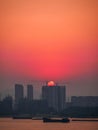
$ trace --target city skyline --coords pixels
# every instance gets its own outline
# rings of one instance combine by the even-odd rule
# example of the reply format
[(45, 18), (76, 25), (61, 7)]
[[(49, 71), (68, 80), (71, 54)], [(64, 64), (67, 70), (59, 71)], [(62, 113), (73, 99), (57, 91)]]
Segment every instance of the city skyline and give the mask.
[(42, 119), (43, 116), (60, 117), (64, 116), (73, 117), (97, 117), (98, 115), (98, 96), (72, 96), (70, 101), (67, 101), (66, 98), (66, 86), (62, 86), (58, 85), (54, 82), (52, 81), (50, 81), (45, 84), (47, 85), (42, 86), (41, 93), (42, 91), (42, 97), (39, 98), (41, 99), (34, 99), (33, 96), (33, 87), (31, 84), (27, 85), (27, 97), (24, 96), (24, 86), (21, 84), (15, 84), (14, 88), (15, 94), (15, 101), (11, 95), (7, 96), (1, 100), (0, 101), (0, 116), (3, 117), (9, 116), (14, 118), (12, 119), (32, 119), (35, 115), (36, 119), (38, 116)]
[(14, 98), (10, 95), (6, 95), (2, 100), (0, 99), (1, 102), (6, 99), (10, 99), (13, 100), (13, 104), (17, 104), (16, 105), (21, 101), (29, 101), (27, 102), (35, 101), (39, 101), (37, 102), (44, 100), (42, 101), (47, 101), (49, 107), (52, 107), (56, 109), (57, 111), (66, 108), (66, 104), (68, 108), (69, 107), (76, 107), (74, 106), (80, 107), (78, 106), (85, 107), (94, 107), (98, 106), (98, 96), (80, 96), (82, 95), (77, 96), (75, 95), (70, 97), (70, 100), (67, 100), (66, 93), (66, 86), (59, 85), (52, 81), (47, 81), (49, 82), (45, 82), (47, 83), (41, 87), (41, 97), (38, 99), (36, 99), (33, 97), (34, 93), (34, 89), (32, 84), (27, 84), (26, 96), (25, 94), (24, 96), (24, 88), (23, 84), (15, 84), (14, 87)]
[[(7, 91), (6, 89), (6, 93), (4, 96), (1, 92), (0, 94), (0, 98), (1, 100), (7, 96), (12, 96), (15, 101), (16, 92), (15, 94), (15, 89), (20, 90), (22, 90), (18, 93), (16, 94), (20, 95), (18, 94), (21, 93), (20, 97), (19, 95), (18, 98), (21, 97), (29, 99), (29, 98), (32, 99), (41, 99), (42, 97), (42, 90), (43, 86), (49, 86), (47, 87), (58, 86), (66, 86), (66, 101), (70, 101), (72, 99), (70, 98), (75, 96), (77, 97), (82, 96), (86, 97), (84, 96), (89, 96), (87, 97), (92, 96), (98, 96), (97, 94), (95, 95), (84, 94), (84, 95), (80, 93), (76, 94), (69, 95), (70, 91), (74, 91), (69, 89), (72, 89), (70, 88), (63, 82), (62, 83), (62, 84), (52, 81), (47, 81), (43, 82), (45, 81), (41, 81), (38, 83), (37, 81), (37, 84), (39, 84), (40, 90), (38, 91), (36, 91), (36, 86), (33, 85), (35, 84), (29, 83), (25, 83), (27, 84), (21, 83), (16, 83), (13, 85), (13, 89), (11, 91)], [(78, 86), (76, 91), (77, 93), (79, 89)], [(43, 83), (40, 84), (40, 82), (41, 82)], [(17, 89), (18, 87), (20, 89)], [(30, 91), (31, 90), (33, 91)]]
[(24, 84), (33, 84), (34, 88), (35, 88), (34, 93), (34, 97), (40, 97), (41, 88), (43, 81), (47, 81), (52, 80), (60, 84), (64, 83), (67, 88), (67, 96), (81, 95), (96, 96), (98, 95), (98, 79), (97, 81), (98, 74), (98, 70), (97, 45), (98, 41), (97, 34), (97, 0), (56, 0), (58, 1), (52, 0), (44, 0), (40, 1), (30, 0), (24, 0), (17, 1), (9, 0), (1, 1), (0, 2), (0, 14), (1, 18), (0, 23), (0, 80), (0, 93), (4, 96), (8, 94), (12, 95), (14, 92), (13, 87), (15, 83)]

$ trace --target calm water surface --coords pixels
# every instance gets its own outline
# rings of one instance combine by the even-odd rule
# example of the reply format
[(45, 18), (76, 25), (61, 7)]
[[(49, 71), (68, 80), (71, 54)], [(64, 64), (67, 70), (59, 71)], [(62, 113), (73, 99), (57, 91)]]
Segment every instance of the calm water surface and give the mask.
[(72, 121), (69, 123), (44, 123), (40, 120), (21, 120), (19, 119), (17, 120), (9, 118), (0, 118), (0, 130), (98, 130), (98, 122), (84, 122), (86, 121), (80, 122), (81, 121), (76, 122)]

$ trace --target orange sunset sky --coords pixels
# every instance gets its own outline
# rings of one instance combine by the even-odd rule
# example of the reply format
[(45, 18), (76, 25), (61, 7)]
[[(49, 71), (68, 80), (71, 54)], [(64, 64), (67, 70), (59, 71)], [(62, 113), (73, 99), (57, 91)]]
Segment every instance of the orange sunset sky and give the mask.
[[(45, 80), (43, 81), (49, 80), (53, 80), (57, 82), (64, 81), (69, 83), (68, 94), (71, 95), (98, 95), (97, 67), (98, 63), (97, 52), (97, 45), (98, 41), (97, 32), (97, 16), (98, 0), (0, 0), (0, 61), (0, 92), (4, 94), (8, 93), (4, 91), (8, 90), (10, 94), (15, 83), (29, 83), (36, 84), (31, 81), (36, 80)], [(36, 87), (36, 91), (40, 88)]]

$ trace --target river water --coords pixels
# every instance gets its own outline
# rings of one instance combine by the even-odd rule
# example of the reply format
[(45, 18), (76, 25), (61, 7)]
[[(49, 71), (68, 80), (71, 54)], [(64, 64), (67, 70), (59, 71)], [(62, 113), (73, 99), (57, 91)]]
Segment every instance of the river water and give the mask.
[(33, 120), (27, 119), (23, 120), (22, 118), (22, 120), (20, 119), (16, 120), (18, 119), (4, 118), (0, 118), (0, 130), (98, 130), (98, 122), (96, 122), (92, 121), (94, 122), (89, 121), (91, 122), (83, 121), (72, 121), (69, 123), (43, 123), (43, 121), (41, 120)]

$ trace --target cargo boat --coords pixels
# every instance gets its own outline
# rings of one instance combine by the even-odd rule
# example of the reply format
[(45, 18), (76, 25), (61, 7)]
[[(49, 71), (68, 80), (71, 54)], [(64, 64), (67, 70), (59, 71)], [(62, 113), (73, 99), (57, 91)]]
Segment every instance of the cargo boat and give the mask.
[(66, 123), (70, 122), (70, 119), (68, 118), (60, 118), (62, 119), (56, 118), (43, 118), (43, 122), (47, 122), (45, 123), (52, 122), (59, 122)]

